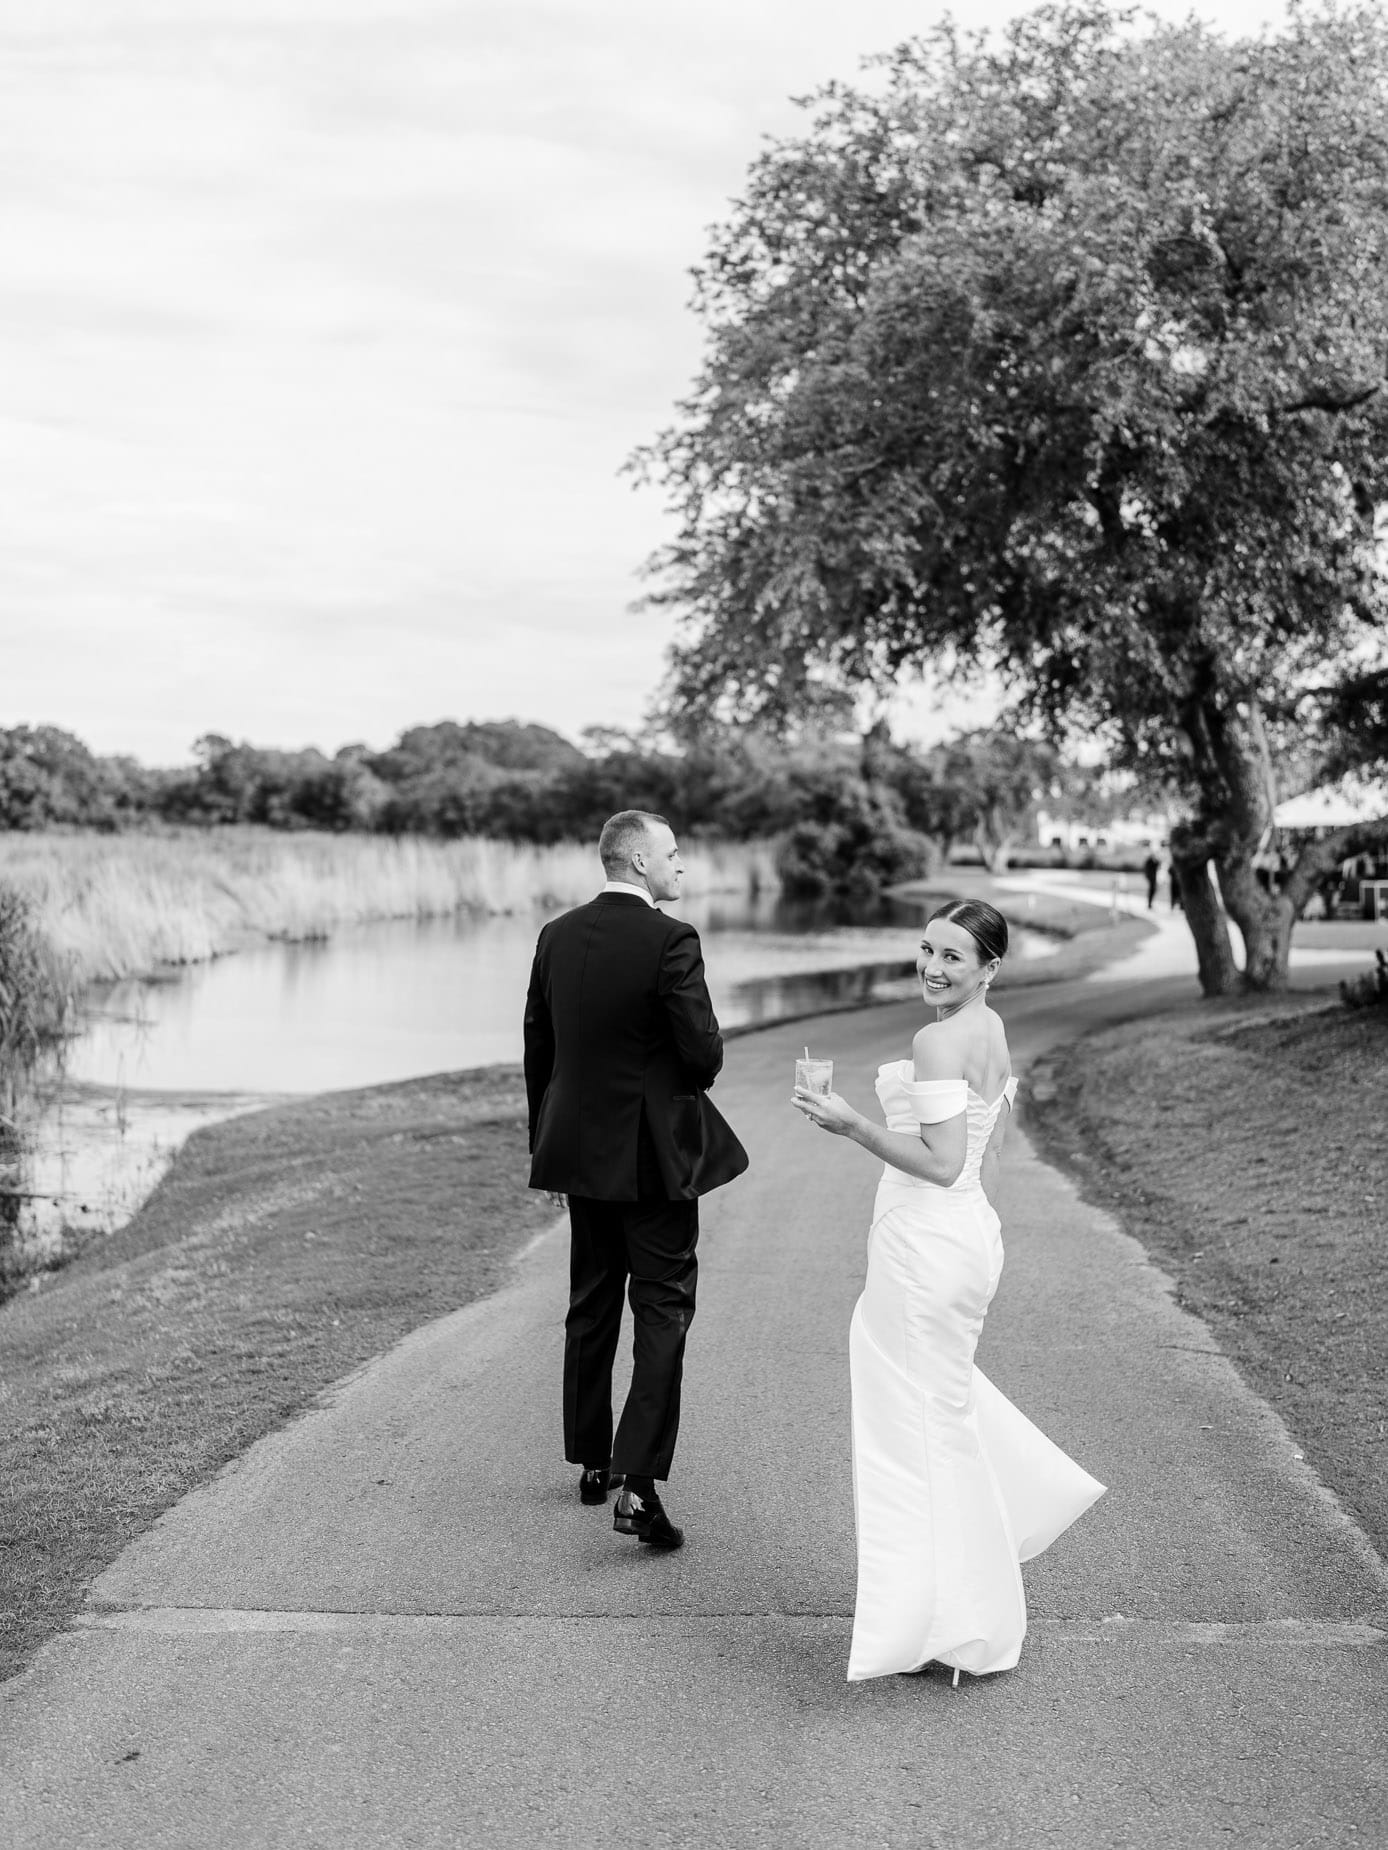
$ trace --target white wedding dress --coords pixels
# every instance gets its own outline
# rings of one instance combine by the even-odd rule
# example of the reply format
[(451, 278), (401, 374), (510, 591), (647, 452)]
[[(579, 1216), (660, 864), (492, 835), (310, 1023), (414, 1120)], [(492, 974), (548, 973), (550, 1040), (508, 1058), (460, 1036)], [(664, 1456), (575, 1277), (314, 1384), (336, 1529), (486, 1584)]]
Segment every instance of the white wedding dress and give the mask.
[(1018, 1660), (1027, 1622), (1019, 1563), (1040, 1553), (1102, 1494), (1104, 1488), (1042, 1434), (974, 1367), (974, 1348), (1003, 1266), (1000, 1224), (979, 1183), (982, 1158), (1000, 1111), (1013, 1105), (1016, 1079), (990, 1104), (961, 1081), (916, 1082), (908, 1059), (882, 1066), (876, 1086), (890, 1129), (918, 1135), (920, 1126), (967, 1113), (967, 1157), (957, 1182), (945, 1189), (886, 1166), (874, 1204), (865, 1287), (853, 1314), (850, 1336), (854, 1486), (858, 1557), (857, 1598), (848, 1680), (917, 1670), (931, 1660), (977, 1675), (1010, 1669)]

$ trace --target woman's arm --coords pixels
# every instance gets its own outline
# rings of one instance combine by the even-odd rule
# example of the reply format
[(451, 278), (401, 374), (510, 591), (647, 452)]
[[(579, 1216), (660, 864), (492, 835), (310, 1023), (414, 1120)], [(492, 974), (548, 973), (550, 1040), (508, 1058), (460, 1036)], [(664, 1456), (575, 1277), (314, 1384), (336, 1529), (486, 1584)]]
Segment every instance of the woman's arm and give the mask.
[[(918, 1179), (948, 1188), (962, 1172), (967, 1152), (967, 1118), (964, 1112), (938, 1123), (920, 1124), (918, 1136), (895, 1132), (855, 1111), (840, 1095), (818, 1096), (796, 1087), (793, 1101), (797, 1109), (833, 1134), (848, 1137), (882, 1161)], [(956, 1058), (924, 1029), (916, 1038), (913, 1055), (916, 1081), (963, 1080)]]
[(958, 1177), (964, 1166), (967, 1143), (966, 1115), (961, 1114), (942, 1123), (920, 1125), (918, 1136), (892, 1131), (854, 1112), (852, 1125), (843, 1133), (879, 1159), (912, 1176), (948, 1188)]

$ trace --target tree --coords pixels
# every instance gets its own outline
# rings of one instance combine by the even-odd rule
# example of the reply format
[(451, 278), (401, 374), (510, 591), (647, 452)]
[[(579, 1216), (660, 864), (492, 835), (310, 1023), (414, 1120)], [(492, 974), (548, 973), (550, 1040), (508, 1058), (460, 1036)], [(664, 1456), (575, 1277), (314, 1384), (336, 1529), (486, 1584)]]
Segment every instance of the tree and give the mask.
[(1033, 833), (1039, 806), (1062, 772), (1059, 754), (1053, 747), (1002, 728), (967, 733), (937, 749), (935, 756), (943, 786), (968, 793), (965, 825), (989, 871), (1005, 872), (1012, 848), (1025, 836)]
[(387, 782), (399, 784), (433, 772), (461, 767), (472, 773), (481, 765), (504, 771), (539, 774), (582, 766), (584, 754), (562, 736), (543, 726), (510, 720), (495, 722), (441, 722), (407, 729), (388, 751), (363, 758), (373, 773)]
[[(1321, 768), (1333, 775), (1341, 775), (1359, 768), (1365, 762), (1388, 765), (1388, 670), (1351, 675), (1330, 694), (1326, 715), (1328, 735), (1337, 743), (1326, 757)], [(1306, 778), (1302, 787), (1309, 787), (1311, 780)], [(1350, 742), (1350, 750), (1345, 749), (1345, 741)]]
[(132, 820), (148, 800), (151, 778), (129, 758), (98, 758), (76, 737), (51, 725), (0, 730), (0, 829), (33, 830), (56, 826), (82, 826), (111, 830)]
[(798, 818), (783, 836), (777, 852), (777, 870), (786, 893), (803, 897), (875, 897), (887, 886), (920, 876), (928, 870), (928, 844), (907, 827), (901, 804), (891, 788), (826, 766), (817, 773), (803, 773), (796, 779)]
[[(1100, 5), (1047, 8), (1013, 23), (998, 43), (944, 28), (882, 59), (870, 85), (822, 90), (804, 135), (768, 149), (698, 275), (696, 305), (709, 325), (707, 360), (678, 421), (636, 464), (665, 485), (681, 518), (678, 539), (653, 562), (657, 598), (683, 613), (670, 696), (685, 711), (776, 722), (831, 685), (886, 687), (927, 662), (1000, 669), (1022, 719), (1102, 739), (1115, 765), (1178, 788), (1187, 810), (1172, 847), (1207, 992), (1284, 982), (1292, 918), (1333, 859), (1388, 836), (1388, 820), (1307, 847), (1280, 896), (1261, 890), (1252, 863), (1276, 804), (1275, 767), (1323, 727), (1329, 755), (1356, 764), (1383, 748), (1341, 697), (1347, 679), (1383, 667), (1387, 605), (1373, 529), (1388, 479), (1388, 415), (1381, 389), (1388, 343), (1388, 31), (1373, 9), (1293, 14), (1284, 37), (1228, 44), (1197, 23), (1130, 37), (1123, 17)], [(1229, 942), (1231, 917), (1246, 947), (1241, 979)]]
[(944, 862), (958, 839), (970, 837), (984, 863), (993, 873), (1006, 870), (1014, 846), (1033, 833), (1040, 808), (1063, 790), (1068, 795), (1089, 779), (1077, 766), (1065, 762), (1053, 745), (1001, 727), (965, 732), (922, 753), (892, 742), (885, 724), (879, 723), (864, 737), (863, 773), (870, 783), (888, 784), (900, 800), (907, 826), (930, 841), (935, 859)]

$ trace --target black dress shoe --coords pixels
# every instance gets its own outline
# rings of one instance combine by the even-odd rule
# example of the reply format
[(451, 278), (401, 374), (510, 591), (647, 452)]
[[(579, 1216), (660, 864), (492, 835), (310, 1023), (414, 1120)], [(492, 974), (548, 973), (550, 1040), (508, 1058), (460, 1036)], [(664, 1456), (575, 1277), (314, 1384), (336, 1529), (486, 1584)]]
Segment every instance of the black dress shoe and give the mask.
[(582, 1474), (579, 1487), (581, 1500), (585, 1505), (605, 1504), (609, 1490), (619, 1488), (625, 1480), (620, 1474), (613, 1476), (608, 1470), (601, 1468), (585, 1468)]
[(683, 1532), (669, 1520), (658, 1495), (654, 1491), (637, 1493), (627, 1488), (619, 1495), (614, 1514), (614, 1530), (620, 1533), (634, 1534), (644, 1543), (656, 1548), (673, 1550), (683, 1545)]

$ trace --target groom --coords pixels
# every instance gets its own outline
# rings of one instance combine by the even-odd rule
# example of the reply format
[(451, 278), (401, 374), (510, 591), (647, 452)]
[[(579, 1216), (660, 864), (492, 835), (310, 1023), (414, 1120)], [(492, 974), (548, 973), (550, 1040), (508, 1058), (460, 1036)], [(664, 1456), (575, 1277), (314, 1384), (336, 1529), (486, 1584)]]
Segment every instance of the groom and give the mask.
[[(699, 940), (694, 927), (660, 913), (657, 903), (678, 899), (684, 870), (675, 837), (664, 817), (627, 809), (605, 823), (598, 846), (607, 881), (600, 895), (544, 926), (535, 953), (524, 1018), (525, 1064), (532, 1160), (530, 1186), (567, 1195), (571, 1232), (571, 1263), (563, 1383), (566, 1458), (582, 1467), (582, 1502), (605, 1503), (609, 1486), (621, 1486), (613, 1527), (658, 1548), (677, 1549), (684, 1537), (665, 1512), (654, 1484), (668, 1478), (678, 1428), (683, 1351), (695, 1304), (698, 1197), (743, 1172), (749, 1159), (706, 1095), (723, 1062), (722, 1040), (705, 982)], [(613, 1439), (612, 1372), (628, 1281), (634, 1325), (634, 1364), (630, 1390)]]

